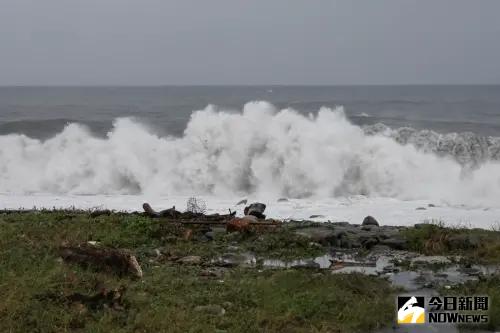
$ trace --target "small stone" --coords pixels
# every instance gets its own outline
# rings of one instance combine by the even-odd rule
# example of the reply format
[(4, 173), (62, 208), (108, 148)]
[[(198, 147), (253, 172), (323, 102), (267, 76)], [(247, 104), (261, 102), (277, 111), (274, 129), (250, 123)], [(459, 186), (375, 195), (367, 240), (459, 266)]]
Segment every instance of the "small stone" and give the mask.
[(280, 198), (276, 201), (279, 202), (288, 202), (288, 199), (286, 198)]
[(199, 312), (211, 315), (218, 316), (223, 316), (226, 312), (226, 311), (222, 306), (218, 305), (206, 305), (202, 306), (197, 306), (193, 309), (197, 312)]
[(416, 210), (426, 210), (426, 208), (424, 207), (417, 207)]
[(363, 221), (362, 224), (363, 225), (372, 225), (379, 226), (379, 224), (378, 222), (374, 217), (370, 216), (366, 216)]
[(431, 203), (427, 205), (429, 206), (427, 207), (432, 207), (430, 208), (435, 207), (437, 206)]

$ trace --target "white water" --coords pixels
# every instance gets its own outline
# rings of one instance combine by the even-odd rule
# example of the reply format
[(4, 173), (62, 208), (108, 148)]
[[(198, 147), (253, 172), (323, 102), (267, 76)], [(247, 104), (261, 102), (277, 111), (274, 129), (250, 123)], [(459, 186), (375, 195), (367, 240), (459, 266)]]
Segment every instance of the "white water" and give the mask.
[[(333, 222), (346, 221), (360, 224), (366, 215), (375, 216), (381, 225), (408, 225), (428, 221), (439, 221), (454, 226), (477, 227), (483, 228), (500, 227), (500, 208), (490, 208), (466, 206), (456, 206), (440, 205), (436, 207), (428, 207), (429, 201), (424, 200), (410, 201), (403, 201), (391, 198), (371, 198), (360, 196), (353, 196), (344, 198), (304, 199), (290, 199), (285, 202), (277, 202), (276, 198), (261, 196), (249, 196), (247, 202), (260, 201), (266, 203), (267, 207), (265, 212), (269, 217), (279, 219), (302, 219)], [(113, 209), (121, 211), (142, 211), (142, 202), (148, 202), (157, 210), (169, 208), (173, 206), (180, 210), (185, 210), (188, 197), (184, 196), (128, 195), (62, 195), (46, 194), (24, 195), (0, 194), (0, 209), (65, 208), (98, 209)], [(226, 197), (202, 196), (201, 199), (205, 201), (208, 208), (207, 213), (222, 213), (227, 214), (229, 209), (242, 215), (244, 205), (235, 205), (242, 198)], [(314, 215), (321, 215), (315, 218), (310, 217)], [(426, 210), (416, 210), (421, 207)]]
[[(355, 195), (362, 195), (368, 198), (381, 198), (416, 201), (422, 200), (451, 207), (464, 204), (468, 207), (492, 208), (500, 207), (500, 163), (488, 160), (472, 170), (464, 168), (452, 158), (418, 150), (412, 145), (401, 145), (392, 138), (382, 134), (366, 135), (362, 128), (349, 123), (341, 108), (320, 110), (317, 115), (304, 116), (290, 109), (278, 110), (264, 101), (246, 104), (242, 112), (224, 112), (210, 106), (193, 114), (182, 137), (160, 137), (133, 119), (118, 118), (106, 138), (98, 138), (91, 135), (87, 129), (77, 124), (69, 124), (61, 133), (46, 141), (35, 140), (22, 135), (0, 136), (0, 193), (4, 193), (0, 199), (19, 198), (19, 206), (23, 206), (27, 194), (41, 193), (68, 198), (72, 195), (118, 195), (129, 194), (152, 197), (206, 196), (216, 198), (236, 198), (249, 195), (256, 198), (273, 197), (302, 198), (313, 203), (330, 198), (343, 198)], [(9, 209), (17, 204), (9, 201)]]

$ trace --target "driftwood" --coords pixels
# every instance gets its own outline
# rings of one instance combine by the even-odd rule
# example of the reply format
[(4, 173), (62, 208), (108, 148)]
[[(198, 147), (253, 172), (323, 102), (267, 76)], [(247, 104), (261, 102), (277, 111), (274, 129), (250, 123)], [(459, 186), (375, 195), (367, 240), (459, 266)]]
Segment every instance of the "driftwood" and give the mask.
[(184, 212), (177, 211), (175, 207), (160, 211), (155, 211), (148, 203), (144, 203), (143, 208), (146, 215), (153, 218), (165, 218), (179, 220), (193, 220), (216, 221), (223, 221), (232, 218), (236, 215), (236, 212), (229, 211), (229, 214), (208, 214), (193, 212), (188, 211)]
[(77, 246), (62, 246), (60, 249), (60, 254), (64, 261), (78, 264), (85, 267), (91, 266), (101, 270), (111, 271), (120, 275), (124, 275), (129, 274), (140, 278), (143, 274), (142, 270), (135, 256), (125, 250), (115, 249), (92, 245), (92, 244), (85, 243)]

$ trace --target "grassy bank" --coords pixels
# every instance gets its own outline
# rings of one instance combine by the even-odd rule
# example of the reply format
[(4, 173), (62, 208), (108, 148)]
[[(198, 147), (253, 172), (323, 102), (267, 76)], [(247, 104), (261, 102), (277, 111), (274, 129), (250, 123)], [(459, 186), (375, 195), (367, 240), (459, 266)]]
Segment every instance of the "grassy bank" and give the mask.
[[(157, 332), (161, 331), (176, 332), (365, 332), (391, 323), (394, 315), (394, 291), (385, 280), (356, 274), (346, 275), (333, 275), (315, 270), (270, 270), (237, 267), (220, 269), (212, 276), (207, 273), (209, 259), (223, 252), (229, 245), (276, 257), (297, 257), (316, 254), (320, 249), (286, 231), (260, 235), (216, 234), (212, 242), (197, 238), (201, 231), (193, 230), (194, 238), (184, 241), (184, 229), (139, 215), (119, 214), (95, 216), (81, 212), (32, 212), (0, 215), (0, 323), (0, 332)], [(137, 255), (144, 272), (144, 278), (140, 280), (97, 271), (62, 262), (58, 252), (59, 245), (95, 241), (107, 246), (129, 249)], [(104, 288), (110, 290), (119, 289), (122, 294), (118, 306), (110, 306), (106, 301), (96, 304), (72, 301), (71, 295), (94, 295)], [(157, 249), (177, 256), (200, 255), (205, 265), (189, 265), (157, 259), (153, 252)]]
[[(223, 227), (212, 228), (209, 239), (206, 226), (184, 226), (146, 217), (140, 214), (96, 213), (69, 211), (40, 211), (23, 213), (0, 213), (0, 332), (288, 332), (366, 332), (394, 324), (394, 297), (398, 292), (385, 279), (357, 274), (330, 274), (328, 270), (308, 269), (265, 269), (257, 263), (257, 267), (234, 266), (218, 267), (211, 261), (231, 248), (241, 252), (253, 252), (257, 257), (286, 259), (311, 257), (325, 253), (327, 248), (299, 236), (286, 227), (246, 234), (225, 232)], [(499, 263), (500, 233), (495, 231), (456, 229), (449, 229), (437, 224), (427, 224), (403, 231), (410, 249), (427, 254), (461, 254), (469, 262)], [(85, 243), (93, 240), (106, 247), (127, 249), (137, 256), (145, 274), (140, 279), (64, 262), (60, 257), (60, 245)], [(458, 286), (446, 293), (487, 294), (491, 296), (491, 329), (499, 327), (500, 289), (498, 277)], [(198, 255), (200, 261), (182, 264), (172, 259)]]
[(409, 244), (409, 249), (415, 251), (428, 255), (456, 255), (463, 256), (464, 260), (478, 264), (500, 264), (500, 230), (493, 230), (462, 228), (457, 227), (453, 228), (446, 227), (441, 223), (437, 222), (417, 225), (417, 228), (409, 228), (403, 232)]

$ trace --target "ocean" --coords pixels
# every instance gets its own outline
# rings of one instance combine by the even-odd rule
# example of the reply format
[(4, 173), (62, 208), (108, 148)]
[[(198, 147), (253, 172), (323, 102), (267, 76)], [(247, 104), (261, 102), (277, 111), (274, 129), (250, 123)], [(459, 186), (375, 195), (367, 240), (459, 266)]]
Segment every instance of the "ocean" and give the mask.
[(146, 200), (158, 206), (184, 205), (187, 197), (196, 196), (206, 200), (212, 212), (227, 210), (242, 198), (267, 202), (270, 216), (285, 218), (307, 218), (311, 215), (323, 215), (322, 219), (358, 221), (365, 215), (378, 215), (383, 224), (408, 224), (430, 220), (487, 227), (500, 222), (500, 86), (167, 86), (163, 87), (0, 87), (0, 208), (67, 207), (136, 210)]

